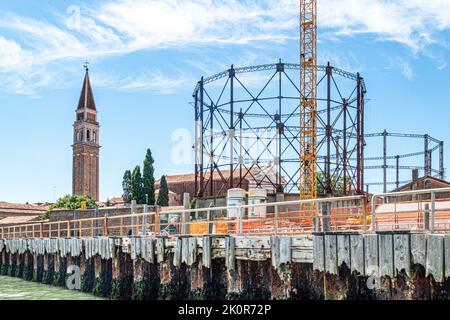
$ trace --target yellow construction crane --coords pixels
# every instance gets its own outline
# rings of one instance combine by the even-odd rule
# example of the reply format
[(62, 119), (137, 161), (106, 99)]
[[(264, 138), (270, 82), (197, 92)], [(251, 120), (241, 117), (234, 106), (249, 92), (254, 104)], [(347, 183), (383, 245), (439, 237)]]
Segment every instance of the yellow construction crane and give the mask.
[(317, 98), (317, 71), (316, 67), (317, 61), (317, 0), (300, 0), (300, 110), (300, 193), (300, 199), (312, 199), (317, 197)]

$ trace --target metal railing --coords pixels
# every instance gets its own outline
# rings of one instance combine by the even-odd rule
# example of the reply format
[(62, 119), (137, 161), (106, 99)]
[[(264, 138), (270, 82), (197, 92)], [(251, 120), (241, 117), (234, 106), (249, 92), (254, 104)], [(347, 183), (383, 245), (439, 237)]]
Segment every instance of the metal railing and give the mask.
[(341, 231), (354, 230), (363, 231), (368, 229), (367, 219), (369, 210), (366, 205), (366, 198), (362, 196), (352, 196), (348, 197), (316, 199), (267, 203), (225, 207), (216, 207), (162, 211), (160, 207), (154, 212), (99, 217), (62, 221), (53, 221), (33, 223), (0, 228), (0, 238), (4, 239), (15, 238), (89, 237), (102, 236), (125, 236), (140, 235), (151, 236), (180, 235), (201, 236), (210, 234), (221, 235), (298, 235), (324, 231)]
[(374, 194), (369, 202), (365, 196), (357, 196), (290, 201), (222, 207), (214, 207), (163, 211), (157, 207), (155, 212), (138, 213), (134, 210), (129, 214), (59, 221), (47, 221), (4, 227), (0, 228), (0, 239), (31, 238), (59, 238), (107, 236), (162, 236), (166, 235), (181, 236), (226, 235), (260, 236), (275, 235), (299, 235), (317, 232), (356, 232), (399, 231), (450, 232), (450, 199), (445, 198), (450, 192), (450, 188)]
[[(371, 222), (370, 231), (393, 231), (397, 230), (408, 231), (415, 231), (446, 232), (450, 231), (450, 199), (447, 197), (450, 192), (450, 188), (441, 188), (437, 189), (431, 189), (375, 194), (371, 198)], [(381, 199), (382, 203), (377, 202)]]

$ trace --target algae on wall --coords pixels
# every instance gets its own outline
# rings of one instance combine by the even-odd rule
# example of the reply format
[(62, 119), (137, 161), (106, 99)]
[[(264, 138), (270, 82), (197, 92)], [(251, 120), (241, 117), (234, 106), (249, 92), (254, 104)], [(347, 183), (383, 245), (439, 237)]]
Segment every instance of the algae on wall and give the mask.
[(103, 260), (102, 258), (101, 263), (101, 267), (99, 277), (95, 279), (94, 286), (92, 293), (97, 296), (109, 298), (111, 293), (112, 279), (112, 267), (111, 260)]
[(86, 293), (90, 293), (93, 291), (95, 280), (95, 275), (94, 264), (93, 259), (86, 259), (85, 262), (85, 270), (82, 276), (81, 277), (81, 291)]

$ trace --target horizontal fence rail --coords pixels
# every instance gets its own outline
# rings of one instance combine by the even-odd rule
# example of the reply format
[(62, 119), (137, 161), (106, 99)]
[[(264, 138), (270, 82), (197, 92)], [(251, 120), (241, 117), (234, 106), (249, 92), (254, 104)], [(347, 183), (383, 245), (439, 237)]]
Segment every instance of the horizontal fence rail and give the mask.
[(0, 227), (0, 238), (5, 239), (28, 238), (59, 238), (109, 236), (125, 237), (130, 236), (193, 236), (216, 235), (264, 236), (273, 235), (299, 235), (317, 232), (368, 232), (400, 230), (446, 232), (450, 231), (450, 199), (445, 198), (450, 192), (450, 188), (376, 194), (370, 199), (364, 196), (355, 196), (335, 198), (327, 198), (221, 207), (216, 207), (162, 211), (157, 207), (155, 212), (149, 212), (58, 221), (45, 221), (4, 227)]
[(146, 236), (185, 235), (194, 236), (217, 235), (299, 235), (322, 231), (359, 230), (363, 231), (366, 227), (367, 214), (370, 208), (366, 208), (366, 198), (362, 196), (352, 196), (348, 197), (304, 200), (225, 207), (213, 207), (205, 208), (161, 211), (158, 207), (155, 212), (135, 213), (123, 215), (98, 217), (60, 221), (39, 222), (5, 227), (0, 228), (0, 238), (6, 239), (25, 238), (59, 238), (107, 236)]
[(450, 188), (440, 188), (438, 189), (430, 189), (388, 193), (374, 194), (371, 200), (371, 220), (370, 231), (411, 231), (450, 232), (450, 198), (448, 197), (450, 193)]

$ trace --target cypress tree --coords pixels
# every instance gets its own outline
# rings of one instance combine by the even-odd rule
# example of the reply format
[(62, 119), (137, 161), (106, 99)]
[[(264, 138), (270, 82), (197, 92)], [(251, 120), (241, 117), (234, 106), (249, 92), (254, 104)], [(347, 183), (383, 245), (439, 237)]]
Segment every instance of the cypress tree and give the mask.
[(155, 185), (154, 170), (154, 160), (150, 149), (147, 149), (146, 158), (145, 156), (143, 171), (143, 186), (144, 192), (143, 190), (144, 196), (144, 198), (146, 193), (148, 196), (148, 204), (150, 205), (154, 205), (155, 203), (155, 190), (154, 183)]
[(132, 199), (137, 201), (136, 202), (139, 204), (143, 204), (145, 201), (145, 196), (143, 192), (143, 182), (140, 167), (139, 165), (134, 168), (131, 179), (131, 189)]
[(130, 170), (126, 170), (123, 177), (122, 188), (123, 186), (123, 192), (122, 199), (123, 199), (125, 203), (130, 203), (132, 199), (132, 193), (131, 176), (131, 172)]
[(168, 206), (169, 204), (169, 192), (166, 177), (163, 175), (161, 178), (160, 182), (160, 186), (158, 199), (157, 204), (160, 206)]

